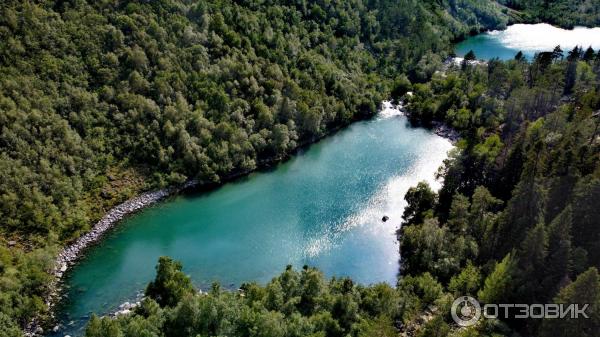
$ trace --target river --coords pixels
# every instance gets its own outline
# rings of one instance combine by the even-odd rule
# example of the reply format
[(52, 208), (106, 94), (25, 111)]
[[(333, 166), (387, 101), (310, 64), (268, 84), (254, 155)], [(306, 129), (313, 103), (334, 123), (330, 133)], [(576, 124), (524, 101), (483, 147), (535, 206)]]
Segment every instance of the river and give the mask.
[[(327, 276), (348, 276), (364, 284), (385, 282), (395, 286), (399, 261), (398, 244), (395, 236), (405, 204), (403, 197), (408, 188), (425, 179), (435, 187), (440, 186), (433, 176), (452, 147), (451, 142), (424, 129), (410, 127), (399, 111), (387, 105), (376, 118), (356, 123), (309, 147), (288, 161), (268, 171), (254, 173), (209, 192), (174, 197), (126, 219), (87, 252), (65, 277), (66, 297), (56, 309), (61, 328), (54, 336), (80, 336), (91, 313), (105, 314), (116, 310), (122, 302), (135, 300), (154, 275), (154, 267), (159, 256), (168, 255), (182, 262), (185, 273), (189, 274), (198, 288), (207, 289), (214, 280), (220, 282), (225, 288), (236, 289), (243, 282), (253, 281), (266, 282), (279, 273), (290, 263), (299, 269), (306, 264), (320, 268)], [(390, 218), (386, 223), (381, 220), (384, 214)]]
[(517, 24), (509, 26), (506, 30), (500, 31), (491, 31), (471, 37), (459, 43), (455, 48), (457, 56), (463, 56), (472, 49), (478, 59), (487, 60), (497, 57), (502, 60), (506, 60), (513, 59), (516, 54), (521, 50), (527, 58), (531, 59), (535, 53), (543, 51), (552, 51), (556, 45), (560, 45), (565, 55), (576, 46), (580, 46), (586, 49), (590, 46), (596, 50), (600, 49), (600, 27), (593, 28), (577, 27), (571, 30), (562, 29), (543, 23), (538, 24)]

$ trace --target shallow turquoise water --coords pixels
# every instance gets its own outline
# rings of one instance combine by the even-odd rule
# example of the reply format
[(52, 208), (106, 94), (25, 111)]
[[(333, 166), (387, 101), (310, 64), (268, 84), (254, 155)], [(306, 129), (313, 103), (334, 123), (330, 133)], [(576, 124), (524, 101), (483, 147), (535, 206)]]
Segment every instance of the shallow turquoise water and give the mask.
[[(154, 267), (159, 256), (167, 255), (181, 261), (197, 287), (206, 289), (214, 281), (218, 281), (227, 288), (235, 289), (243, 282), (251, 281), (266, 282), (290, 264), (299, 268), (305, 264), (318, 267), (328, 276), (348, 276), (364, 284), (383, 282), (395, 285), (399, 256), (395, 233), (404, 205), (403, 196), (407, 189), (421, 180), (433, 180), (433, 175), (451, 147), (449, 142), (425, 130), (408, 127), (405, 118), (386, 109), (378, 118), (357, 123), (314, 145), (285, 163), (267, 172), (255, 173), (210, 192), (175, 197), (128, 218), (106, 236), (100, 244), (92, 248), (67, 277), (68, 296), (59, 309), (61, 328), (57, 335), (81, 336), (83, 327), (91, 312), (102, 314), (113, 311), (124, 301), (134, 299), (154, 276)], [(380, 220), (384, 214), (391, 218), (385, 223)]]
[(488, 60), (495, 57), (504, 60), (513, 59), (516, 54), (521, 50), (526, 57), (531, 59), (536, 52), (547, 51), (552, 51), (556, 45), (560, 45), (565, 55), (577, 45), (586, 49), (590, 46), (596, 50), (600, 49), (600, 28), (591, 28), (577, 27), (572, 30), (568, 30), (555, 27), (548, 24), (515, 24), (502, 31), (494, 31), (488, 32), (471, 37), (456, 45), (456, 54), (461, 57), (470, 51), (468, 50), (473, 50), (478, 59)]

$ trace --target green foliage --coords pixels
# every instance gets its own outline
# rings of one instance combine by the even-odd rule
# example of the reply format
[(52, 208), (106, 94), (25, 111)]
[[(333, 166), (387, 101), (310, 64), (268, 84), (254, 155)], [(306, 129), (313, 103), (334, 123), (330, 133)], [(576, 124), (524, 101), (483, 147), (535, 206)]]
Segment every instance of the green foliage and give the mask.
[(476, 295), (481, 283), (481, 274), (479, 268), (470, 263), (468, 263), (461, 271), (460, 273), (452, 277), (448, 285), (448, 290), (456, 296), (471, 295)]
[[(360, 287), (345, 279), (328, 282), (313, 268), (298, 273), (290, 268), (264, 287), (248, 283), (239, 294), (223, 292), (216, 286), (209, 294), (196, 295), (179, 264), (164, 258), (159, 264), (157, 277), (147, 289), (149, 297), (133, 315), (114, 320), (91, 318), (88, 336), (186, 336), (205, 335), (300, 336), (391, 335), (397, 321), (409, 321), (429, 306), (448, 302), (443, 285), (452, 291), (476, 292), (489, 301), (527, 292), (534, 295), (526, 300), (549, 300), (559, 291), (559, 300), (582, 297), (580, 283), (595, 289), (593, 266), (600, 267), (598, 132), (600, 55), (577, 48), (564, 57), (561, 49), (539, 54), (530, 63), (520, 57), (508, 62), (492, 61), (436, 72), (456, 39), (481, 30), (504, 27), (511, 19), (544, 20), (564, 26), (598, 24), (599, 5), (590, 0), (564, 1), (397, 0), (329, 2), (186, 1), (168, 0), (145, 2), (77, 1), (5, 2), (0, 7), (0, 260), (0, 329), (9, 336), (46, 308), (42, 298), (47, 289), (54, 247), (78, 237), (111, 206), (146, 189), (178, 184), (193, 177), (203, 183), (214, 183), (283, 158), (297, 148), (355, 120), (372, 116), (383, 97), (414, 92), (407, 102), (410, 121), (424, 125), (444, 121), (464, 136), (439, 172), (445, 183), (437, 195), (423, 183), (408, 192), (401, 243), (404, 276), (397, 291), (386, 286)], [(436, 317), (423, 331), (428, 335), (447, 335), (447, 326)], [(490, 336), (507, 328), (491, 324), (463, 333)], [(16, 247), (4, 248), (7, 240), (18, 240)], [(587, 327), (573, 327), (585, 336)]]
[(405, 225), (418, 224), (423, 222), (423, 220), (432, 216), (431, 210), (435, 205), (437, 198), (436, 194), (432, 191), (427, 182), (421, 182), (415, 187), (411, 187), (407, 192), (404, 198), (407, 203), (402, 216)]
[(499, 0), (498, 2), (506, 5), (517, 10), (522, 11), (528, 20), (539, 22), (547, 22), (564, 27), (571, 28), (575, 26), (598, 26), (600, 23), (600, 5), (596, 1), (586, 0), (556, 0), (552, 1), (536, 0)]
[[(531, 62), (521, 59), (504, 62), (492, 60), (485, 65), (471, 65), (460, 68), (450, 67), (445, 73), (433, 76), (429, 83), (415, 85), (415, 94), (409, 98), (407, 107), (410, 119), (423, 124), (442, 122), (455, 127), (463, 136), (438, 173), (445, 180), (436, 202), (429, 210), (422, 208), (418, 212), (429, 216), (403, 230), (401, 240), (403, 277), (430, 273), (447, 284), (447, 290), (457, 295), (477, 293), (478, 299), (485, 303), (547, 303), (558, 294), (562, 298), (582, 296), (586, 291), (570, 283), (576, 278), (584, 280), (593, 300), (596, 287), (592, 276), (598, 264), (600, 216), (597, 205), (600, 143), (598, 139), (598, 121), (597, 112), (600, 107), (600, 64), (590, 50), (573, 49), (565, 59), (559, 46), (552, 52), (538, 54)], [(596, 321), (578, 320), (558, 320), (523, 322), (507, 321), (509, 328), (502, 321), (495, 325), (480, 325), (462, 331), (456, 335), (490, 336), (497, 334), (508, 335), (512, 329), (524, 335), (566, 335), (570, 329), (585, 336)], [(452, 244), (461, 241), (466, 243), (473, 242), (474, 250), (462, 251)], [(454, 261), (450, 268), (441, 268), (451, 250)]]
[(449, 334), (450, 330), (450, 326), (445, 322), (441, 316), (437, 316), (426, 323), (421, 331), (416, 335), (419, 337), (445, 337)]
[(541, 336), (554, 336), (558, 337), (578, 335), (579, 336), (597, 336), (598, 328), (600, 324), (600, 277), (597, 269), (592, 267), (585, 272), (579, 275), (575, 281), (562, 289), (554, 299), (554, 303), (571, 304), (579, 304), (581, 309), (586, 304), (590, 305), (585, 311), (589, 318), (571, 319), (550, 319), (544, 320), (541, 330)]
[(485, 303), (507, 303), (506, 300), (509, 299), (512, 294), (513, 288), (512, 290), (513, 285), (512, 281), (515, 276), (516, 269), (515, 262), (511, 255), (509, 254), (503, 258), (501, 262), (495, 264), (493, 270), (487, 278), (485, 279), (483, 288), (478, 293), (478, 299)]
[(51, 251), (47, 251), (40, 249), (27, 253), (17, 250), (11, 250), (0, 245), (0, 327), (9, 334), (14, 334), (15, 329), (28, 322), (31, 318), (40, 313), (45, 313), (46, 309), (43, 298), (45, 290), (51, 279), (47, 272), (52, 264), (52, 256)]
[[(350, 279), (332, 279), (327, 281), (320, 272), (312, 268), (305, 268), (299, 272), (289, 267), (283, 273), (273, 279), (265, 286), (260, 286), (255, 283), (244, 284), (238, 292), (223, 291), (217, 284), (207, 294), (190, 291), (169, 306), (160, 307), (152, 295), (147, 297), (134, 313), (113, 319), (92, 317), (86, 329), (86, 336), (276, 336), (374, 336), (395, 336), (398, 332), (394, 324), (401, 314), (398, 310), (399, 293), (388, 285), (380, 284), (367, 287), (354, 285)], [(442, 287), (431, 276), (425, 275), (415, 279), (412, 283), (415, 290), (426, 295), (427, 300), (431, 301), (440, 296)], [(148, 288), (152, 287), (166, 273), (173, 276), (180, 273), (180, 264), (167, 258), (161, 258), (157, 267), (157, 277)]]
[(430, 273), (425, 273), (415, 277), (407, 276), (400, 279), (398, 286), (401, 290), (416, 294), (425, 306), (434, 303), (439, 298), (440, 298), (443, 292), (443, 287)]
[(464, 60), (467, 61), (471, 61), (476, 60), (476, 56), (474, 52), (471, 49), (466, 55), (465, 53)]
[(426, 219), (423, 224), (416, 226), (409, 226), (402, 229), (400, 246), (401, 252), (411, 252), (408, 254), (402, 254), (401, 267), (402, 271), (406, 274), (416, 274), (427, 271), (441, 280), (449, 280), (450, 276), (459, 271), (465, 261), (477, 254), (477, 245), (472, 238), (468, 238), (458, 235), (452, 234), (445, 225), (440, 227), (437, 219)]
[(157, 271), (155, 280), (149, 283), (145, 291), (145, 295), (155, 300), (160, 306), (175, 306), (185, 296), (193, 291), (193, 287), (190, 278), (183, 273), (181, 264), (167, 257), (160, 257), (156, 270)]

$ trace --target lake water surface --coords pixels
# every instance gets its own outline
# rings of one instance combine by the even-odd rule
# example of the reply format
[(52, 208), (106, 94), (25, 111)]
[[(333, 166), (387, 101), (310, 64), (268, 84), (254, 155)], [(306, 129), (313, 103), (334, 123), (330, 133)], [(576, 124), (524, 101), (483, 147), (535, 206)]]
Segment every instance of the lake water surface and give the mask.
[[(267, 282), (290, 264), (300, 269), (305, 264), (318, 267), (328, 276), (348, 276), (364, 284), (383, 282), (395, 285), (398, 270), (399, 252), (395, 235), (405, 203), (403, 197), (408, 188), (425, 179), (437, 188), (440, 184), (434, 180), (434, 174), (452, 147), (450, 142), (426, 130), (409, 127), (406, 119), (388, 106), (374, 119), (356, 123), (310, 147), (290, 160), (267, 172), (257, 172), (210, 192), (175, 197), (128, 218), (107, 235), (100, 244), (90, 249), (84, 258), (66, 276), (67, 296), (57, 312), (62, 326), (56, 336), (80, 336), (91, 313), (105, 314), (115, 310), (122, 302), (135, 299), (154, 276), (154, 268), (159, 256), (167, 255), (181, 261), (197, 287), (207, 289), (213, 281), (219, 281), (225, 288), (236, 289), (241, 283), (250, 281)], [(385, 214), (390, 218), (386, 223), (380, 220)]]
[(472, 49), (478, 59), (488, 60), (495, 57), (504, 60), (513, 59), (516, 54), (521, 50), (527, 58), (532, 58), (536, 52), (547, 51), (552, 51), (556, 45), (560, 45), (565, 55), (576, 46), (580, 46), (586, 49), (590, 46), (596, 50), (600, 49), (600, 27), (594, 28), (577, 27), (572, 30), (561, 29), (550, 25), (541, 23), (543, 24), (517, 24), (509, 26), (506, 30), (500, 31), (491, 31), (471, 37), (456, 45), (456, 54), (462, 57)]

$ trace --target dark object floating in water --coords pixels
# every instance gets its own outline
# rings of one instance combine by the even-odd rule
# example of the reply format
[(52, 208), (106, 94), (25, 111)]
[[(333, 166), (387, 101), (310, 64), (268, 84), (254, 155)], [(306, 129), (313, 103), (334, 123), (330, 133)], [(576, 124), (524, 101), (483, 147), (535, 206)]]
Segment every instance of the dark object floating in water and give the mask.
[(390, 219), (389, 218), (387, 215), (386, 215), (382, 217), (382, 221), (385, 222)]

